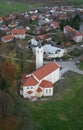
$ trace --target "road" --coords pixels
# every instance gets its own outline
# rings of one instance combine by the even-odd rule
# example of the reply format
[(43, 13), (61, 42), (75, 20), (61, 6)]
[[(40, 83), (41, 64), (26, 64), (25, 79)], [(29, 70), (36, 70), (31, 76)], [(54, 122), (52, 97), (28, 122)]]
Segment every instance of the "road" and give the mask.
[(76, 62), (72, 60), (73, 61), (67, 61), (55, 62), (61, 67), (62, 67), (61, 71), (61, 75), (67, 71), (70, 70), (74, 72), (76, 72), (80, 74), (83, 74), (83, 71), (77, 68), (77, 66), (75, 64)]

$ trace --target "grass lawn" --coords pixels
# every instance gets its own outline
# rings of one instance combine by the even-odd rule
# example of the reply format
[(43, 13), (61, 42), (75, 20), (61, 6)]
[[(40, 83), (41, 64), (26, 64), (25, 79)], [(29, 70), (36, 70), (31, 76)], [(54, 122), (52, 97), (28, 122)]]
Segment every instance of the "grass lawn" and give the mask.
[[(20, 118), (22, 121), (21, 127), (20, 130), (24, 130), (28, 129), (33, 130), (83, 130), (83, 75), (79, 75), (70, 71), (71, 72), (67, 72), (64, 76), (64, 80), (61, 80), (63, 81), (57, 83), (55, 86), (57, 88), (56, 90), (56, 94), (55, 93), (53, 97), (54, 98), (49, 98), (49, 100), (38, 101), (34, 102), (30, 102), (26, 99), (23, 99), (21, 105), (20, 114)], [(57, 94), (61, 95), (60, 96), (59, 98), (56, 98), (56, 95)]]
[[(0, 16), (2, 16), (6, 14), (10, 14), (12, 12), (23, 11), (27, 11), (28, 9), (33, 7), (33, 8), (37, 7), (42, 6), (41, 2), (38, 1), (33, 4), (32, 4), (28, 2), (26, 3), (28, 4), (21, 2), (17, 2), (14, 0), (0, 0)], [(80, 1), (76, 0), (69, 0), (70, 3), (75, 4), (76, 4), (76, 3), (81, 5), (82, 3), (83, 5), (83, 0), (78, 0)]]
[(29, 7), (33, 6), (31, 7), (35, 7), (39, 5), (39, 3), (34, 5), (33, 5), (28, 4), (28, 1), (27, 4), (22, 2), (15, 2), (15, 0), (0, 0), (0, 16), (2, 16), (6, 14), (10, 14), (12, 12), (22, 11), (26, 11), (30, 8)]
[(83, 6), (83, 0), (69, 0), (69, 2), (73, 4), (77, 4), (81, 5), (82, 4)]
[(80, 61), (79, 64), (79, 69), (83, 70), (83, 61)]

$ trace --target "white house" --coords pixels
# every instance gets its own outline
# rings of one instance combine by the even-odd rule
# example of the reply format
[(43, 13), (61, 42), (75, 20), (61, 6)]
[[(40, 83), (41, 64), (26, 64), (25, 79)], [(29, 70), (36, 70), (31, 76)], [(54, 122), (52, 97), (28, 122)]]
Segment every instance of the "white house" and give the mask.
[(22, 79), (22, 84), (20, 88), (20, 93), (24, 98), (28, 98), (31, 99), (41, 97), (52, 96), (53, 94), (53, 84), (59, 80), (60, 76), (59, 71), (60, 73), (60, 69), (58, 65), (53, 61), (41, 67), (30, 74), (29, 75), (25, 75)]
[(37, 14), (38, 12), (37, 8), (36, 10), (34, 9), (32, 9), (28, 12), (31, 14)]
[(38, 45), (38, 41), (34, 38), (32, 38), (31, 41), (31, 45), (36, 46)]
[(11, 33), (15, 38), (24, 39), (25, 39), (26, 35), (26, 29), (20, 29), (22, 28), (17, 29), (19, 28), (16, 28), (12, 29)]
[(46, 58), (57, 58), (58, 57), (59, 58), (63, 56), (64, 54), (64, 49), (52, 46), (51, 44), (47, 44), (43, 46), (44, 52)]
[(3, 18), (1, 16), (0, 18), (0, 24), (4, 23), (3, 22)]
[(72, 39), (76, 42), (79, 43), (77, 42), (82, 42), (83, 40), (83, 34), (80, 32), (71, 27), (72, 26), (66, 25), (68, 26), (65, 26), (63, 31), (66, 36), (70, 39)]
[(6, 43), (11, 41), (15, 38), (11, 35), (6, 35), (2, 37), (1, 40), (1, 41)]

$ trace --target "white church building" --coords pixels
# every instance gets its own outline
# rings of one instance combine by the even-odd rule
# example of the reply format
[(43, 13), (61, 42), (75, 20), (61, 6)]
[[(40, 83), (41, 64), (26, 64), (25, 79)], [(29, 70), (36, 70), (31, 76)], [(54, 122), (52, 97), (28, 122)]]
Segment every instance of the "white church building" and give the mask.
[(48, 63), (44, 65), (43, 64), (43, 47), (39, 46), (36, 49), (36, 70), (30, 74), (29, 75), (25, 74), (22, 77), (22, 81), (20, 89), (20, 95), (24, 96), (23, 97), (23, 98), (27, 98), (31, 99), (44, 97), (48, 96), (52, 96), (53, 94), (53, 84), (59, 80), (60, 78), (60, 67), (53, 61)]

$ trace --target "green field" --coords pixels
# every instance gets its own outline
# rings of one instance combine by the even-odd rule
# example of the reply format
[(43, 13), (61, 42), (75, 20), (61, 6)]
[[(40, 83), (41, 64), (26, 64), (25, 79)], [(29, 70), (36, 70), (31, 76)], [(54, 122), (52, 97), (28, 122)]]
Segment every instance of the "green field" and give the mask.
[(70, 0), (68, 1), (72, 4), (74, 4), (77, 5), (75, 4), (82, 5), (83, 5), (83, 0)]
[[(14, 0), (0, 0), (0, 16), (11, 13), (11, 12), (22, 11), (27, 11), (29, 8), (41, 6), (41, 3), (39, 2), (35, 2), (34, 4), (30, 4), (27, 2), (28, 3), (17, 2)], [(77, 4), (75, 3), (82, 5), (83, 4), (83, 0), (78, 0), (80, 1), (76, 0), (70, 0), (68, 1), (72, 4)]]
[[(58, 89), (56, 93), (59, 93), (60, 95), (60, 97), (58, 98), (56, 98), (55, 93), (53, 98), (49, 98), (48, 100), (39, 101), (41, 100), (34, 102), (30, 102), (27, 100), (23, 99), (21, 103), (20, 111), (19, 113), (21, 121), (22, 119), (22, 123), (20, 126), (20, 130), (56, 130), (83, 130), (83, 75), (79, 75), (75, 73), (71, 72), (69, 72), (64, 76), (64, 80), (60, 83), (60, 82), (55, 85), (56, 86), (58, 86)], [(63, 89), (64, 91), (63, 90), (60, 94), (60, 89)], [(60, 85), (61, 83), (61, 87)]]
[(79, 66), (79, 69), (83, 70), (83, 61), (80, 61), (78, 68)]
[(27, 4), (20, 2), (16, 2), (13, 0), (0, 0), (0, 16), (2, 16), (6, 14), (10, 14), (12, 12), (23, 11), (27, 11), (30, 7), (34, 6), (33, 7), (40, 5), (38, 4), (32, 5), (28, 4), (28, 1)]

